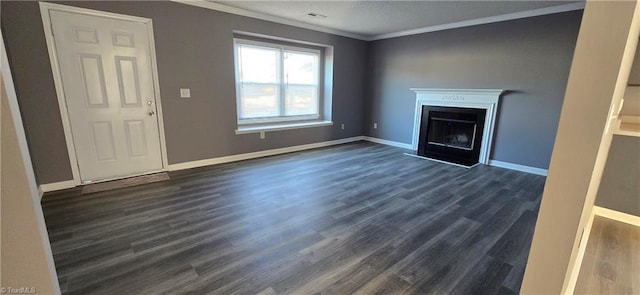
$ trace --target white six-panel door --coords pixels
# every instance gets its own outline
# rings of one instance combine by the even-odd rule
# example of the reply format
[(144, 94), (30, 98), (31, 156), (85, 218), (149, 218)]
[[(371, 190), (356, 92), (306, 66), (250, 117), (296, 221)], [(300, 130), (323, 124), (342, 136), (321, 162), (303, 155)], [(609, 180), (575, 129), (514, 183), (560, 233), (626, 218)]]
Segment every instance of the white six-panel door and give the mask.
[(49, 10), (57, 57), (78, 165), (81, 181), (86, 182), (118, 178), (163, 170), (163, 164), (152, 69), (148, 31), (145, 23), (53, 10)]

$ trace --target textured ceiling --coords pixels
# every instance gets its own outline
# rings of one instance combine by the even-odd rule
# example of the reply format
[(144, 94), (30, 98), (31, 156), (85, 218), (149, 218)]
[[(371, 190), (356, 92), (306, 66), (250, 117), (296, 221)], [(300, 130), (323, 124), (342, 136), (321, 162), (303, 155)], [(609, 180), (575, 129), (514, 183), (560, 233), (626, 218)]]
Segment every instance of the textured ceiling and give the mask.
[[(573, 3), (577, 1), (212, 1), (220, 4), (287, 19), (365, 36), (373, 36), (476, 19)], [(315, 18), (308, 16), (308, 13), (315, 13), (327, 16), (326, 18)]]

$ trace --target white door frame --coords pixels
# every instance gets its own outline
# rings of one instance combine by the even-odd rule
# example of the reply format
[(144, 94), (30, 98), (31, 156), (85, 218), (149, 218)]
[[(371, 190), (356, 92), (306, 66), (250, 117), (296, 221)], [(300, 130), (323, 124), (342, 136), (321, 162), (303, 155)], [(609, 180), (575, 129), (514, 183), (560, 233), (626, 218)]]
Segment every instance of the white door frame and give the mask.
[(82, 184), (71, 127), (62, 80), (52, 27), (49, 11), (54, 10), (108, 18), (142, 23), (146, 25), (150, 48), (151, 68), (156, 104), (162, 162), (162, 171), (166, 171), (168, 164), (164, 126), (160, 92), (157, 70), (157, 64), (152, 20), (148, 18), (112, 13), (89, 9), (57, 4), (43, 2), (39, 2), (44, 31), (53, 75), (58, 102), (62, 120), (65, 138), (74, 182), (76, 186)]

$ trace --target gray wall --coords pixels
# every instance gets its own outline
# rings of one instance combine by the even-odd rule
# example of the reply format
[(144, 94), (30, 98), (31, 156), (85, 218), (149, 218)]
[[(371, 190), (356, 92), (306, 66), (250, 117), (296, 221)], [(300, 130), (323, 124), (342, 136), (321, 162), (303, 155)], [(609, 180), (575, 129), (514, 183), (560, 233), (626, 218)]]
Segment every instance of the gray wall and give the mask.
[(615, 135), (613, 139), (602, 179), (595, 203), (598, 206), (634, 215), (640, 216), (640, 137), (619, 136)]
[[(368, 135), (402, 143), (411, 143), (415, 102), (415, 93), (408, 89), (414, 87), (437, 88), (495, 88), (509, 90), (501, 99), (492, 155), (491, 159), (541, 168), (548, 168), (574, 49), (581, 19), (582, 11), (571, 12), (435, 32), (371, 42), (370, 51), (368, 97), (365, 126)], [(378, 122), (378, 129), (373, 129), (373, 122)]]
[[(367, 43), (362, 41), (170, 2), (132, 1), (128, 2), (101, 1), (97, 2), (67, 2), (63, 4), (144, 17), (153, 19), (158, 67), (169, 163), (177, 163), (357, 136), (363, 135), (363, 116)], [(240, 30), (324, 44), (333, 45), (335, 50), (333, 108), (332, 117), (335, 124), (329, 127), (269, 132), (264, 140), (260, 140), (258, 134), (236, 135), (235, 99), (232, 30)], [(38, 6), (37, 2), (13, 2), (2, 1), (2, 27), (5, 37), (35, 171), (39, 183), (48, 183), (72, 179), (59, 110)], [(191, 99), (178, 99), (179, 87), (191, 87)], [(345, 130), (340, 129), (340, 123), (345, 123)]]

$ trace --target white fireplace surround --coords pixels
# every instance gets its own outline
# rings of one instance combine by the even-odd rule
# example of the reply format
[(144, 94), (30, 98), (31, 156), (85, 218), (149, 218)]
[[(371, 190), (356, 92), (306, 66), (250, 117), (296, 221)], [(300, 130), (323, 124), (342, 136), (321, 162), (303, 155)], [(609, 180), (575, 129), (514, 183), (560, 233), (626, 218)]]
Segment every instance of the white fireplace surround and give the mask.
[(412, 149), (417, 152), (418, 146), (418, 142), (423, 106), (432, 106), (451, 107), (468, 108), (485, 109), (486, 113), (482, 140), (479, 158), (479, 163), (484, 164), (489, 164), (489, 160), (495, 124), (497, 109), (500, 95), (505, 91), (501, 89), (441, 89), (419, 88), (411, 88), (416, 94), (416, 99), (413, 134), (412, 141)]

